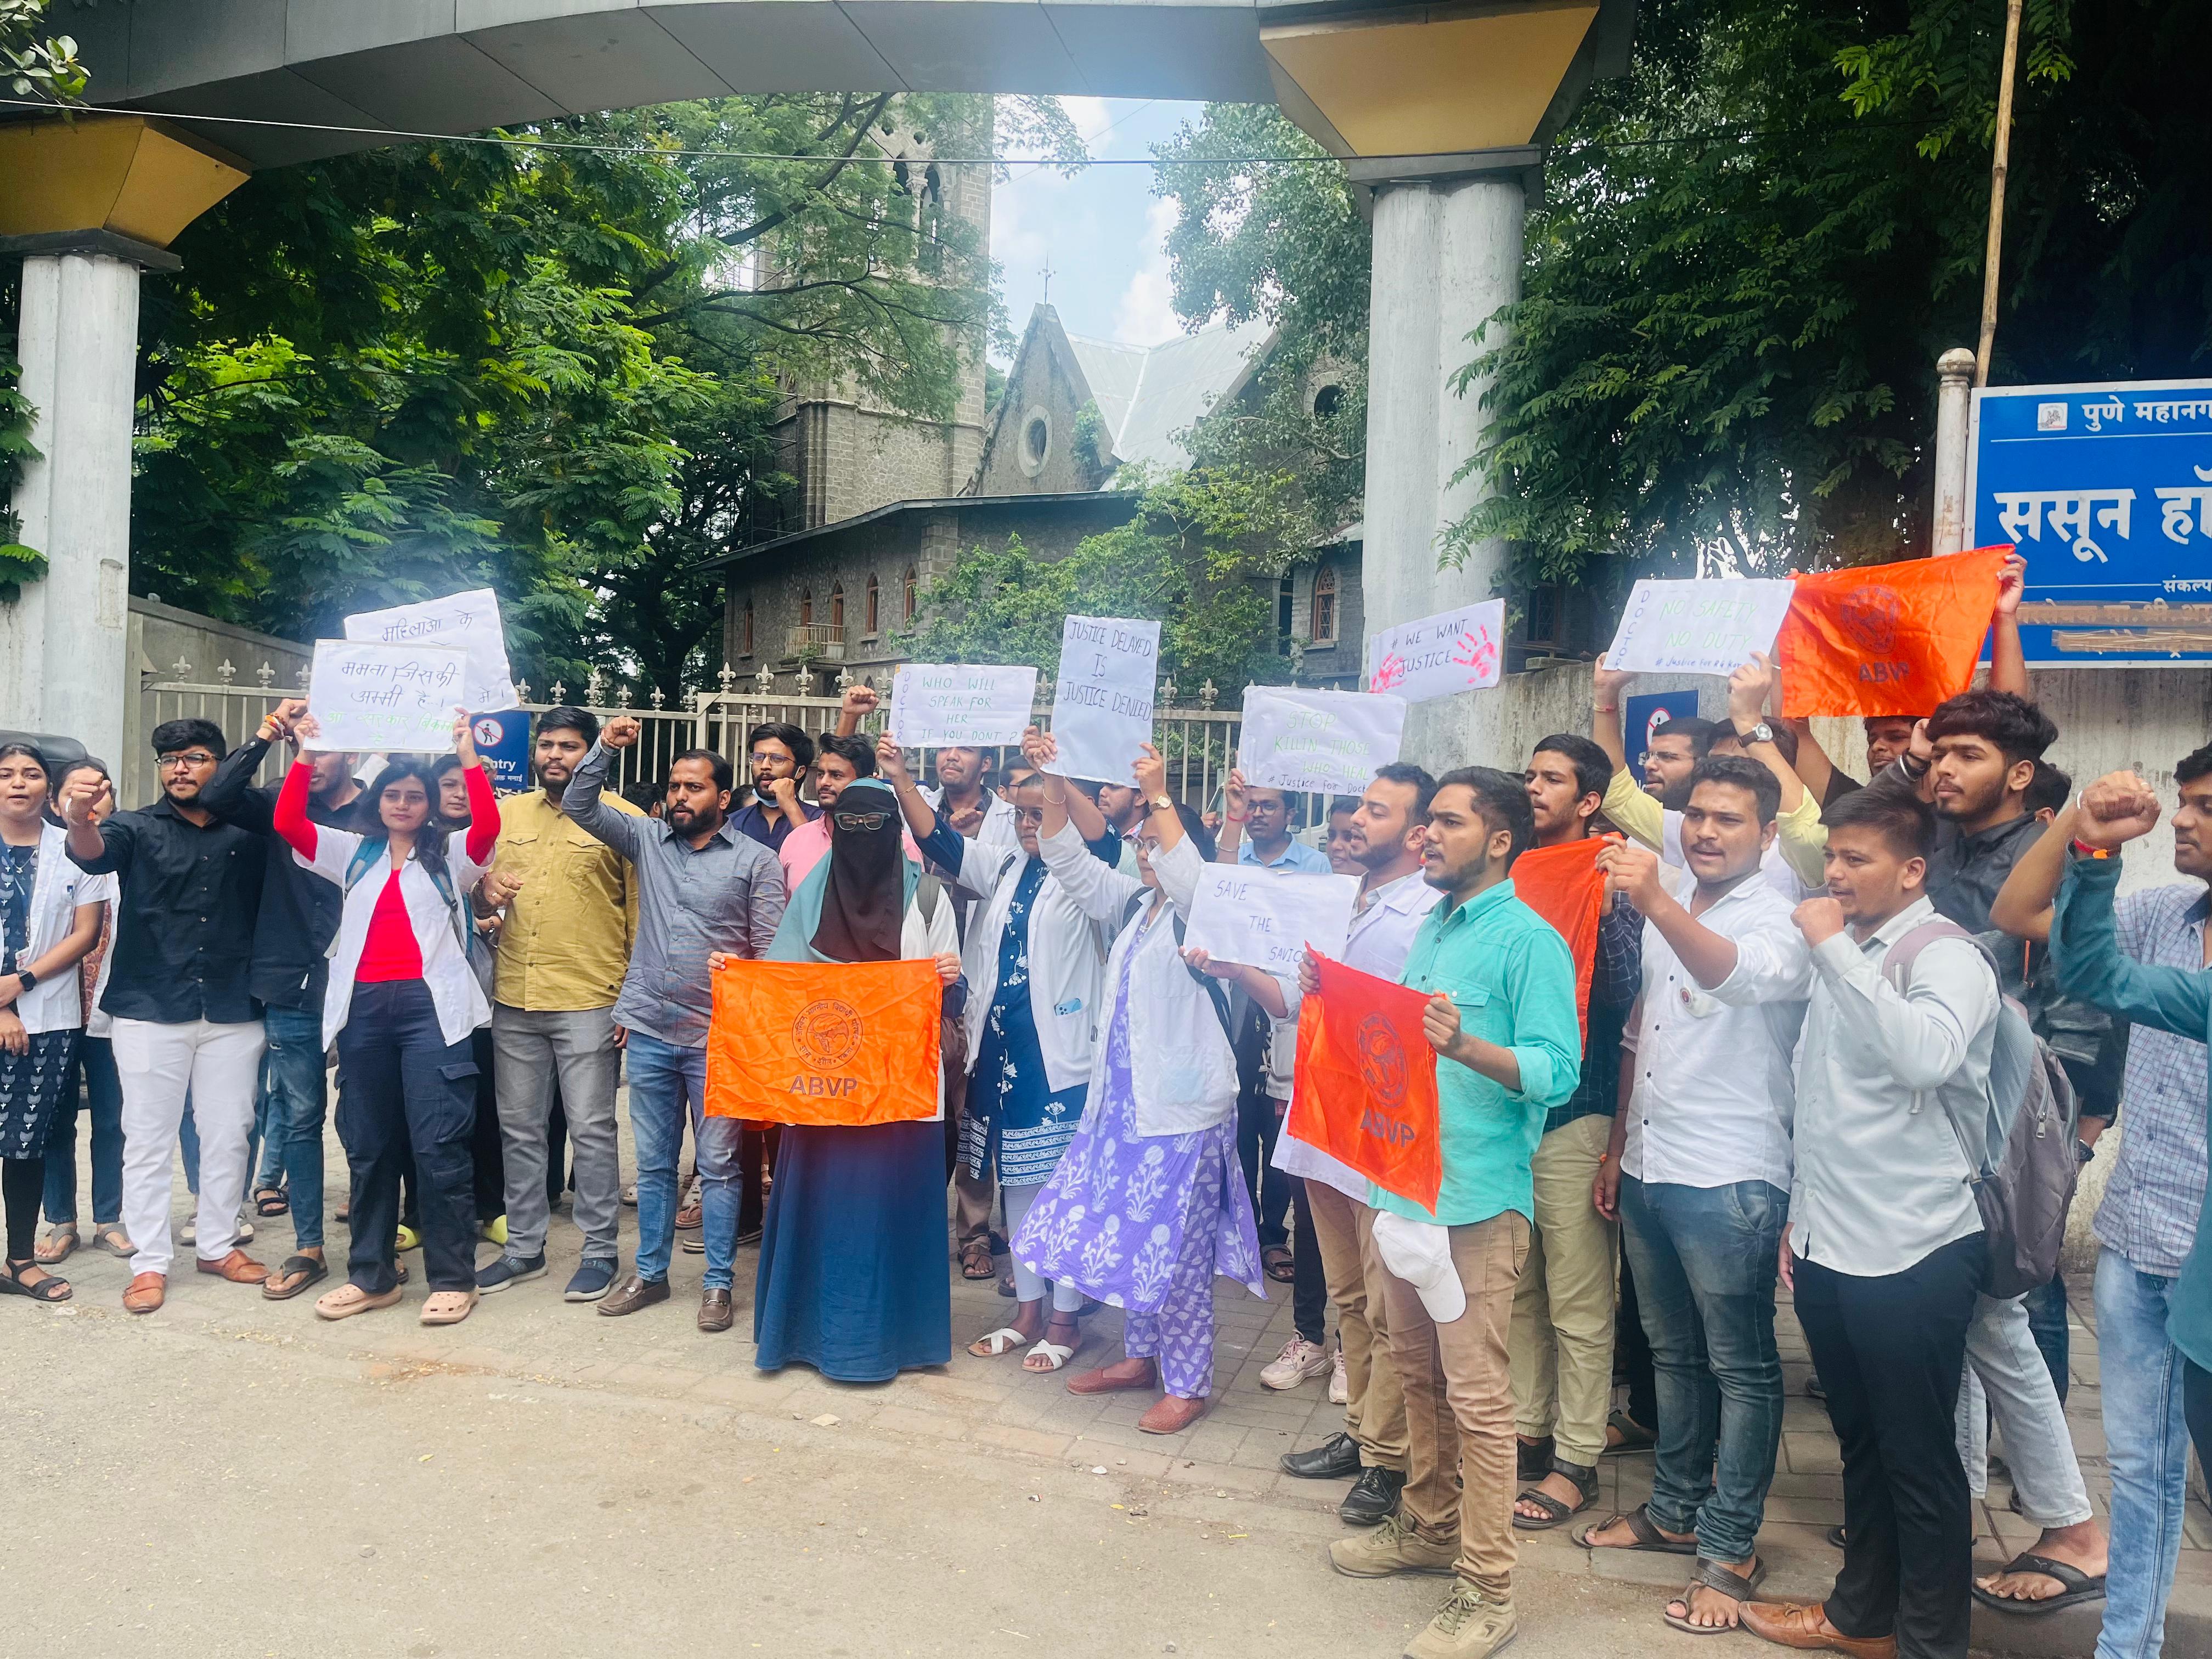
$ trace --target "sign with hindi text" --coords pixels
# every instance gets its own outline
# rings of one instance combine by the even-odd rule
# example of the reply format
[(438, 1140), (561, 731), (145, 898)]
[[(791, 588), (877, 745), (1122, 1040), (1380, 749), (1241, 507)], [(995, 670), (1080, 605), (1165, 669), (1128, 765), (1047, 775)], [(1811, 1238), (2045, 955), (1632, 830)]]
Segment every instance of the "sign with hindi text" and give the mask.
[(1360, 883), (1355, 876), (1271, 870), (1260, 866), (1208, 864), (1200, 879), (1184, 940), (1186, 946), (1204, 949), (1215, 959), (1255, 967), (1280, 979), (1296, 976), (1300, 955), (1309, 946), (1322, 955), (1342, 955)]
[(1244, 694), (1237, 763), (1247, 783), (1298, 792), (1356, 794), (1363, 792), (1379, 768), (1399, 758), (1407, 703), (1395, 695), (1249, 686)]
[(1497, 685), (1500, 676), (1505, 625), (1505, 602), (1495, 599), (1398, 625), (1370, 636), (1367, 649), (1368, 690), (1392, 693), (1413, 702)]
[(1054, 686), (1052, 726), (1061, 775), (1127, 786), (1143, 745), (1152, 741), (1159, 629), (1158, 622), (1069, 616), (1065, 620), (1059, 675)]
[(891, 732), (902, 747), (927, 749), (947, 746), (988, 747), (1018, 743), (1031, 720), (1036, 672), (1034, 667), (908, 664), (895, 671), (890, 719)]
[(321, 640), (316, 642), (307, 693), (308, 709), (319, 730), (301, 746), (313, 750), (388, 753), (444, 753), (453, 748), (453, 726), (466, 687), (467, 653), (461, 646)]
[(1606, 659), (1607, 668), (1632, 673), (1696, 673), (1729, 676), (1756, 653), (1769, 653), (1790, 604), (1793, 585), (1789, 580), (1744, 579), (1703, 579), (1683, 580), (1643, 579), (1635, 583)]
[(496, 593), (488, 588), (453, 594), (441, 599), (353, 615), (344, 619), (344, 637), (352, 641), (458, 646), (467, 652), (467, 685), (459, 701), (471, 710), (490, 712), (516, 708), (520, 702), (513, 684)]
[(2012, 543), (2027, 561), (2024, 598), (2017, 616), (2024, 655), (2032, 665), (2151, 665), (2212, 662), (2212, 380), (1984, 387), (1972, 392), (1966, 543)]

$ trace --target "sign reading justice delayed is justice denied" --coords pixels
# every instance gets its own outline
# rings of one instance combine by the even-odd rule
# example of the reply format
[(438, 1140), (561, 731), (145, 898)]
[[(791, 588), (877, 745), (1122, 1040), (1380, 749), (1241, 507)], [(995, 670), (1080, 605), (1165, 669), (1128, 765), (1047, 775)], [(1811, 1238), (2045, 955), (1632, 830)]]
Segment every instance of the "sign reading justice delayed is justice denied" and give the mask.
[(1974, 392), (1969, 458), (1966, 544), (2011, 542), (2027, 560), (2025, 597), (2018, 615), (2024, 654), (2032, 664), (2151, 665), (2212, 662), (2212, 380), (1986, 387)]

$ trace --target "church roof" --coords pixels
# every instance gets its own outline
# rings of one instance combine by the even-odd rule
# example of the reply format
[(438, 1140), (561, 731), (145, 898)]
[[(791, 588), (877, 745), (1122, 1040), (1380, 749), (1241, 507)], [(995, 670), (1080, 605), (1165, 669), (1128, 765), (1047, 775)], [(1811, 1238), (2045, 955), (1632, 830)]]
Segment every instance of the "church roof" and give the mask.
[(1121, 461), (1165, 470), (1184, 470), (1192, 459), (1177, 436), (1241, 386), (1273, 338), (1273, 328), (1256, 321), (1238, 325), (1216, 324), (1147, 349), (1073, 334), (1066, 336), (1110, 437), (1111, 453)]

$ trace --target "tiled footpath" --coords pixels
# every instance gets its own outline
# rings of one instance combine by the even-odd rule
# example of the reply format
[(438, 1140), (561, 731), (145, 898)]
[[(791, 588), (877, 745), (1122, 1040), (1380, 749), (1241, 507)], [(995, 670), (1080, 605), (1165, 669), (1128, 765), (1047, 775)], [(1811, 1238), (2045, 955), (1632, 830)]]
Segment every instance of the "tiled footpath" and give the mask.
[[(749, 1310), (753, 1250), (740, 1253), (738, 1328), (724, 1336), (701, 1335), (693, 1322), (702, 1258), (678, 1254), (672, 1302), (617, 1321), (557, 1294), (576, 1260), (578, 1239), (564, 1210), (556, 1217), (549, 1277), (485, 1300), (465, 1324), (435, 1331), (416, 1324), (421, 1264), (404, 1307), (331, 1326), (313, 1317), (307, 1297), (282, 1304), (189, 1272), (173, 1279), (169, 1305), (147, 1322), (205, 1336), (279, 1345), (361, 1364), (373, 1379), (448, 1371), (503, 1376), (530, 1383), (714, 1406), (789, 1425), (788, 1433), (865, 1437), (890, 1450), (924, 1441), (1110, 1474), (1131, 1510), (1217, 1516), (1227, 1525), (1257, 1503), (1275, 1520), (1324, 1538), (1337, 1527), (1328, 1510), (1342, 1487), (1294, 1480), (1278, 1471), (1279, 1455), (1331, 1434), (1342, 1422), (1320, 1378), (1283, 1394), (1262, 1389), (1258, 1373), (1291, 1333), (1286, 1287), (1265, 1302), (1224, 1283), (1218, 1293), (1217, 1404), (1190, 1430), (1162, 1438), (1135, 1428), (1150, 1395), (1070, 1396), (1060, 1378), (1022, 1374), (1017, 1358), (976, 1360), (962, 1347), (1012, 1311), (991, 1283), (965, 1283), (952, 1265), (954, 1357), (949, 1366), (866, 1388), (832, 1384), (800, 1368), (770, 1376), (754, 1369)], [(1778, 1322), (1789, 1391), (1782, 1456), (1759, 1547), (1770, 1568), (1769, 1595), (1817, 1596), (1827, 1588), (1838, 1558), (1824, 1534), (1843, 1519), (1838, 1454), (1821, 1404), (1804, 1394), (1808, 1365), (1802, 1335), (1786, 1304)], [(2087, 1281), (2074, 1285), (2073, 1382), (2067, 1412), (2099, 1515), (2105, 1516), (2109, 1482), (2100, 1420), (2098, 1356)], [(2212, 1514), (2192, 1499), (2166, 1651), (2179, 1659), (2212, 1653)], [(1988, 1652), (2087, 1656), (2095, 1642), (2094, 1607), (2040, 1619), (1976, 1612), (1975, 1646)], [(1524, 1565), (1552, 1573), (1608, 1576), (1678, 1589), (1686, 1576), (1680, 1559), (1579, 1550), (1564, 1528), (1526, 1541)], [(77, 1314), (119, 1318), (126, 1264), (83, 1250), (65, 1268), (77, 1285)], [(1979, 1559), (1995, 1565), (2032, 1541), (2032, 1530), (2006, 1507), (2010, 1490), (1999, 1478), (1976, 1511)], [(1638, 1503), (1650, 1491), (1649, 1454), (1605, 1463), (1601, 1509)], [(1116, 1354), (1119, 1316), (1108, 1310), (1090, 1319), (1075, 1367), (1095, 1365)], [(287, 1220), (265, 1222), (252, 1253), (273, 1265), (291, 1243)], [(623, 1210), (625, 1262), (634, 1243), (635, 1210)], [(1691, 1643), (1656, 1624), (1654, 1643)], [(331, 1199), (343, 1190), (334, 1166)]]

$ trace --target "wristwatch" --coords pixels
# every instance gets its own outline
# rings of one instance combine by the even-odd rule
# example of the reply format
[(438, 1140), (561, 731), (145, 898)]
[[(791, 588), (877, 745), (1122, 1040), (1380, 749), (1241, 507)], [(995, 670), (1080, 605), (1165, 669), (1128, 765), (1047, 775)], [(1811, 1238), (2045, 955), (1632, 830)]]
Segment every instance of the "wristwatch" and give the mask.
[(22, 991), (27, 992), (34, 988), (39, 981), (38, 976), (32, 971), (27, 968), (19, 970), (16, 975)]
[(1760, 744), (1771, 745), (1774, 741), (1774, 732), (1767, 722), (1760, 720), (1747, 731), (1738, 731), (1738, 741), (1744, 745)]
[(1174, 811), (1176, 804), (1171, 796), (1162, 794), (1149, 799), (1146, 804), (1149, 811)]

